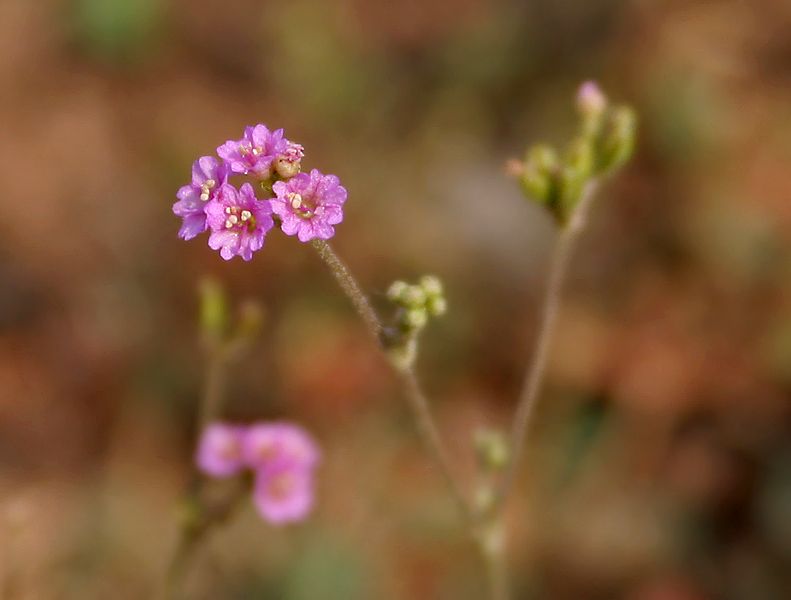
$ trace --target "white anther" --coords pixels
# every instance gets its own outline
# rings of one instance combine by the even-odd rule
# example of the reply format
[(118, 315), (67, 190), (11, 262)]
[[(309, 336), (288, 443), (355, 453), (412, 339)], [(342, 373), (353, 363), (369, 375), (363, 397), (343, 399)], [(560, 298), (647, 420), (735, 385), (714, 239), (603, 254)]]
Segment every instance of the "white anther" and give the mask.
[(230, 207), (226, 207), (225, 209), (225, 213), (227, 214), (231, 214), (232, 212), (232, 208)]
[(229, 222), (234, 225), (238, 223), (238, 217), (235, 215), (233, 214), (229, 216), (226, 222)]
[(200, 194), (200, 199), (203, 201), (208, 201), (209, 197), (209, 193), (205, 191)]
[(247, 210), (243, 210), (241, 213), (241, 219), (242, 221), (246, 221), (250, 219), (252, 215), (252, 213), (251, 212)]
[(291, 204), (292, 208), (297, 209), (299, 209), (302, 205), (302, 197), (300, 194), (296, 193), (291, 193), (290, 196)]
[(256, 156), (260, 155), (262, 150), (261, 149), (256, 147), (252, 149), (252, 153), (255, 157)]

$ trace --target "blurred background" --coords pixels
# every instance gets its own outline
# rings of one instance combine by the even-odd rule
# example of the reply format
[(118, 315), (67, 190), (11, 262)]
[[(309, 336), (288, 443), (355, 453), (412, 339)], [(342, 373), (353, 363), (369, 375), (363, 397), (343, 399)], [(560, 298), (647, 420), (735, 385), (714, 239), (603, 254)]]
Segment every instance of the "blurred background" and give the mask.
[(545, 388), (509, 516), (511, 570), (516, 599), (764, 600), (791, 598), (791, 4), (783, 0), (589, 0), (336, 0), (0, 0), (0, 590), (6, 599), (154, 598), (176, 539), (176, 506), (189, 477), (204, 364), (197, 327), (197, 281), (209, 274), (221, 281), (235, 301), (257, 299), (267, 311), (263, 334), (247, 357), (233, 367), (225, 414), (234, 420), (292, 418), (310, 428), (324, 448), (316, 513), (304, 524), (279, 530), (263, 523), (249, 505), (198, 554), (185, 586), (190, 598), (365, 599), (477, 599), (485, 595), (481, 564), (419, 442), (393, 377), (311, 248), (275, 232), (252, 263), (224, 262), (201, 239), (181, 243), (170, 207), (194, 160), (257, 121), (280, 127), (306, 147), (305, 165), (338, 174), (351, 195), (334, 244), (379, 305), (390, 281), (434, 272), (446, 282), (449, 313), (426, 331), (419, 365), (443, 431), (469, 484), (475, 476), (471, 437), (476, 428), (508, 425), (536, 328), (554, 225), (542, 209), (525, 201), (502, 165), (536, 141), (563, 143), (577, 127), (572, 98), (580, 81), (595, 77), (613, 100), (631, 103), (641, 116), (638, 153), (622, 174), (603, 188), (571, 268)]

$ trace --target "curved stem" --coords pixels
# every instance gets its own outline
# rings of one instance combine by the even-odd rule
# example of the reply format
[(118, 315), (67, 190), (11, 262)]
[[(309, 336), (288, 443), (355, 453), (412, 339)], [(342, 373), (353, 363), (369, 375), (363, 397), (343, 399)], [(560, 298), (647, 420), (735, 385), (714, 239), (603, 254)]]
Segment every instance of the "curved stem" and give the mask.
[(402, 370), (396, 369), (404, 388), (421, 436), (429, 451), (433, 455), (442, 476), (454, 500), (465, 519), (472, 521), (472, 513), (461, 487), (454, 475), (449, 456), (438, 429), (432, 416), (428, 400), (423, 391), (413, 367), (408, 367)]
[(511, 491), (518, 469), (531, 417), (535, 408), (545, 373), (551, 342), (551, 334), (554, 328), (558, 312), (562, 287), (574, 245), (584, 227), (588, 210), (595, 192), (595, 184), (591, 183), (584, 191), (582, 198), (570, 219), (560, 230), (553, 250), (534, 355), (527, 371), (519, 398), (512, 428), (509, 453), (510, 460), (498, 494), (498, 502), (503, 503)]
[[(401, 381), (409, 404), (418, 427), (418, 431), (441, 473), (453, 498), (466, 520), (473, 521), (472, 510), (453, 471), (448, 453), (432, 415), (428, 401), (420, 385), (414, 369), (410, 366), (403, 368), (396, 367), (392, 362), (388, 360)], [(378, 348), (382, 349), (381, 338), (383, 327), (381, 322), (370, 302), (349, 270), (325, 240), (314, 240), (313, 245), (334, 276), (337, 282), (354, 306), (358, 314), (366, 325)]]

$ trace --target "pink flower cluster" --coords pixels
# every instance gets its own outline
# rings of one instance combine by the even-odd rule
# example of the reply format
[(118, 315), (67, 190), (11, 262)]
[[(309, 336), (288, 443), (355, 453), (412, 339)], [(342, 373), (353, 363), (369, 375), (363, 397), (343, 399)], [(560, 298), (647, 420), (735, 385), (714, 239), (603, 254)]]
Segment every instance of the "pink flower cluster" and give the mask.
[[(172, 212), (183, 220), (178, 236), (188, 241), (206, 230), (210, 231), (208, 244), (226, 260), (238, 256), (247, 261), (263, 246), (266, 234), (278, 221), (283, 232), (305, 242), (315, 239), (329, 239), (335, 234), (334, 226), (342, 221), (347, 192), (336, 176), (323, 174), (316, 169), (301, 174), (301, 162), (304, 155), (303, 147), (286, 139), (282, 129), (271, 131), (263, 124), (246, 127), (242, 139), (227, 141), (216, 149), (219, 159), (209, 156), (200, 157), (193, 165), (191, 183), (179, 188)], [(238, 188), (229, 183), (229, 178), (234, 175), (250, 177), (256, 187), (249, 182)], [(264, 199), (256, 196), (256, 189), (271, 191)]]
[(249, 468), (254, 472), (253, 501), (260, 515), (271, 524), (284, 524), (303, 520), (313, 507), (313, 472), (320, 460), (319, 449), (309, 434), (297, 425), (285, 422), (259, 423), (247, 426), (218, 423), (209, 424), (204, 431), (199, 442), (196, 455), (197, 467), (206, 475), (221, 478), (234, 476)]

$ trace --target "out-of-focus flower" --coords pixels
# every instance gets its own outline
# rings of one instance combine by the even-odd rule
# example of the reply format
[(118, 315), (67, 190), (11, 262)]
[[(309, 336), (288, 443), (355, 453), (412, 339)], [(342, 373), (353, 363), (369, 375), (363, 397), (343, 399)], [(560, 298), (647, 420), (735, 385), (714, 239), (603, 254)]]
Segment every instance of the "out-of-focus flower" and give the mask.
[(335, 175), (324, 175), (314, 168), (309, 174), (302, 172), (286, 182), (276, 182), (273, 186), (273, 190), (277, 197), (271, 200), (272, 211), (281, 218), (281, 230), (288, 235), (297, 235), (300, 241), (305, 242), (315, 239), (330, 239), (335, 233), (333, 225), (340, 223), (343, 219), (343, 205), (347, 198), (347, 192)]
[(601, 89), (595, 81), (586, 81), (579, 86), (576, 100), (578, 108), (583, 115), (593, 115), (602, 113), (607, 106), (607, 99)]
[(269, 522), (277, 525), (290, 523), (302, 520), (308, 515), (312, 508), (314, 496), (313, 491), (313, 470), (294, 463), (276, 461), (266, 466), (257, 470), (254, 487), (253, 500), (256, 507), (263, 518)]
[(277, 158), (287, 153), (291, 145), (285, 138), (283, 128), (271, 132), (263, 123), (252, 126), (246, 127), (243, 137), (238, 140), (230, 140), (217, 148), (217, 153), (227, 164), (232, 172), (246, 175), (251, 174), (261, 179), (268, 179), (272, 173), (273, 163)]
[(314, 499), (313, 485), (314, 471), (320, 460), (320, 450), (310, 435), (299, 426), (286, 422), (258, 423), (246, 427), (221, 423), (213, 423), (206, 428), (201, 437), (196, 456), (197, 466), (204, 474), (215, 477), (228, 477), (239, 473), (244, 469), (251, 469), (255, 475), (253, 493), (253, 501), (261, 516), (270, 523), (278, 525), (299, 521), (305, 518), (313, 507)]
[(227, 183), (228, 175), (228, 169), (225, 164), (210, 156), (204, 156), (195, 161), (192, 168), (192, 183), (181, 187), (177, 193), (178, 200), (173, 206), (173, 213), (182, 218), (183, 222), (178, 234), (182, 239), (189, 240), (206, 230), (206, 208), (209, 202), (216, 197), (221, 187)]
[(212, 423), (204, 430), (199, 441), (196, 456), (196, 463), (201, 472), (212, 477), (228, 477), (239, 473), (245, 466), (243, 451), (243, 439), (245, 431), (243, 427), (221, 423)]
[(312, 468), (318, 463), (320, 456), (318, 448), (308, 433), (299, 426), (284, 422), (254, 424), (248, 429), (244, 439), (243, 455), (247, 466), (253, 469), (266, 468), (273, 463), (293, 465), (302, 468)]
[(251, 185), (247, 182), (239, 190), (228, 184), (222, 186), (214, 200), (209, 203), (206, 210), (208, 227), (212, 230), (208, 243), (212, 249), (219, 250), (222, 258), (227, 260), (240, 255), (245, 262), (251, 260), (253, 253), (262, 248), (266, 233), (273, 227), (272, 210), (269, 202), (257, 199)]

